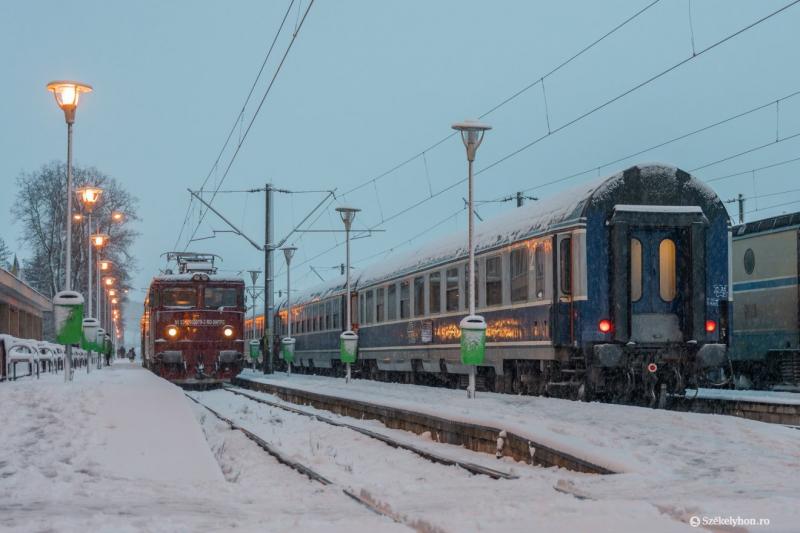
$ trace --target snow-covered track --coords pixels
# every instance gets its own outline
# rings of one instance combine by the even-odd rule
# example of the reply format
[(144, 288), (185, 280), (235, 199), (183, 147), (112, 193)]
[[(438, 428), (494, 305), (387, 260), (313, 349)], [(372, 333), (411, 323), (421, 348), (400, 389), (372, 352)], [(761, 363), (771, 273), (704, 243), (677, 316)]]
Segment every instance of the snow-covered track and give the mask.
[(430, 461), (450, 466), (458, 466), (474, 474), (488, 476), (494, 479), (518, 479), (517, 475), (473, 463), (447, 457), (414, 446), (410, 444), (401, 442), (388, 436), (365, 428), (339, 421), (294, 407), (256, 397), (231, 387), (223, 387), (227, 391), (245, 397), (253, 401), (314, 419), (334, 426), (346, 428), (382, 442), (392, 447), (410, 451)]
[(427, 413), (344, 397), (318, 393), (298, 388), (236, 377), (232, 381), (233, 385), (248, 389), (271, 394), (291, 403), (309, 405), (316, 408), (351, 417), (380, 420), (387, 428), (408, 430), (417, 433), (429, 432), (434, 440), (463, 446), (471, 450), (494, 454), (498, 451), (498, 439), (503, 438), (501, 455), (510, 457), (516, 460), (547, 467), (557, 466), (578, 472), (598, 474), (612, 474), (617, 472), (605, 467), (540, 442), (536, 442), (500, 428), (477, 424), (461, 420), (453, 420)]
[(391, 510), (392, 509), (381, 502), (374, 501), (368, 494), (360, 494), (355, 491), (345, 487), (337, 486), (335, 483), (313, 469), (288, 457), (271, 444), (199, 400), (187, 393), (184, 393), (189, 399), (207, 410), (220, 420), (227, 424), (232, 430), (239, 431), (255, 443), (263, 450), (281, 463), (314, 481), (326, 486), (336, 486), (343, 494), (357, 502), (373, 512), (421, 533), (445, 533), (439, 528), (433, 527), (429, 524), (412, 520)]

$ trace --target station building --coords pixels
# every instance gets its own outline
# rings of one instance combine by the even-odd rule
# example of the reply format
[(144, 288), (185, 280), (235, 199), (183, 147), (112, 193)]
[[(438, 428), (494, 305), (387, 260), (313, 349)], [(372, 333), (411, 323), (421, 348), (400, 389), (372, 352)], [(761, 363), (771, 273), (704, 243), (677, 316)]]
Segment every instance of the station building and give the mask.
[(52, 302), (46, 297), (5, 269), (0, 268), (0, 334), (6, 334), (21, 338), (43, 340), (52, 335)]

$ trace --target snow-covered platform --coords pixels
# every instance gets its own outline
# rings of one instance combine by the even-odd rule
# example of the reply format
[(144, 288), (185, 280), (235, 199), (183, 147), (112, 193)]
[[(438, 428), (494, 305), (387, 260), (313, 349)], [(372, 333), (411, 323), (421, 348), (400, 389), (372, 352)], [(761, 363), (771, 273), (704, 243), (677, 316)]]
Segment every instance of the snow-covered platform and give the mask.
[[(796, 429), (728, 416), (678, 412), (596, 403), (586, 403), (547, 398), (480, 393), (475, 400), (466, 399), (465, 391), (358, 380), (346, 384), (343, 379), (314, 376), (277, 374), (269, 376), (245, 370), (240, 378), (445, 417), (512, 431), (565, 450), (621, 473), (604, 476), (587, 475), (562, 471), (560, 475), (573, 492), (588, 501), (618, 502), (621, 515), (636, 502), (649, 504), (683, 524), (689, 524), (693, 515), (700, 518), (731, 517), (766, 519), (770, 521), (769, 531), (796, 531), (800, 518), (800, 478), (797, 474), (800, 463), (800, 435)], [(595, 528), (604, 531), (610, 524), (606, 523)], [(651, 529), (649, 524), (641, 524), (641, 530)]]
[[(191, 406), (180, 389), (136, 365), (117, 361), (113, 366), (87, 374), (77, 372), (73, 383), (64, 383), (62, 375), (43, 375), (40, 380), (30, 379), (0, 384), (0, 531), (148, 531), (246, 531), (331, 530), (352, 531), (358, 519), (349, 517), (356, 505), (332, 495), (315, 495), (315, 486), (254, 454), (251, 468), (260, 475), (243, 490), (234, 482), (246, 465), (228, 463), (223, 470), (218, 459), (229, 452), (212, 450)], [(295, 506), (286, 506), (284, 498), (299, 499), (306, 496), (320, 508), (332, 510), (327, 516), (303, 516)], [(247, 457), (249, 443), (230, 440), (227, 447), (240, 446), (240, 457)], [(277, 482), (277, 475), (288, 477)]]

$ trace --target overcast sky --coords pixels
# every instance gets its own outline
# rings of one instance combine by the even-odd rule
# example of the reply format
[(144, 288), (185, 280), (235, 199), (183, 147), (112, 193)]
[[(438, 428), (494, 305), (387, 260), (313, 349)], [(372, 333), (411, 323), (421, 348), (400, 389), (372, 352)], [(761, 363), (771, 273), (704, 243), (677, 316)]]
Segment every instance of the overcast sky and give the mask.
[[(227, 227), (210, 212), (195, 233), (199, 212), (195, 202), (179, 242), (192, 187), (217, 188), (233, 153), (229, 146), (217, 171), (211, 171), (290, 1), (78, 1), (73, 3), (11, 0), (0, 3), (0, 61), (3, 83), (0, 173), (0, 212), (7, 213), (13, 200), (15, 176), (66, 156), (64, 119), (44, 85), (52, 79), (77, 79), (92, 84), (96, 91), (82, 100), (75, 128), (75, 161), (115, 176), (141, 200), (136, 289), (143, 289), (164, 264), (159, 255), (176, 247), (218, 253), (227, 274), (263, 266), (262, 255), (246, 241), (229, 233), (188, 244), (189, 237), (203, 238)], [(248, 189), (269, 182), (285, 190), (336, 189), (339, 194), (383, 173), (447, 136), (451, 122), (481, 115), (535, 81), (648, 4), (651, 0), (532, 2), (316, 0), (221, 189)], [(693, 59), (588, 117), (561, 128), (586, 112), (689, 57), (699, 52), (790, 2), (786, 0), (662, 0), (620, 30), (545, 80), (546, 106), (541, 85), (534, 86), (484, 118), (494, 126), (479, 151), (475, 169), (481, 169), (549, 132), (558, 131), (477, 176), (476, 199), (497, 198), (607, 163), (800, 90), (799, 4)], [(641, 162), (660, 161), (690, 170), (768, 143), (767, 147), (694, 172), (703, 180), (745, 171), (743, 175), (711, 183), (724, 200), (743, 192), (749, 220), (800, 209), (797, 175), (800, 162), (751, 173), (746, 171), (800, 156), (800, 138), (783, 139), (800, 132), (800, 95), (687, 139), (528, 193), (543, 201), (561, 188)], [(417, 242), (465, 228), (464, 185), (436, 194), (464, 176), (467, 162), (460, 141), (453, 137), (390, 174), (348, 196), (326, 204), (313, 228), (341, 229), (334, 208), (341, 202), (363, 208), (354, 225), (387, 230), (353, 243), (354, 266), (432, 227)], [(316, 233), (290, 239), (297, 247), (292, 287), (304, 288), (320, 280), (309, 267), (330, 278), (344, 258), (343, 246), (316, 257), (342, 239), (338, 235)], [(263, 241), (263, 194), (222, 194), (213, 203), (255, 240)], [(309, 1), (296, 2), (232, 141), (238, 143)], [(277, 239), (325, 196), (275, 194)], [(0, 234), (16, 249), (21, 228), (5, 213)], [(481, 205), (483, 217), (514, 207), (512, 202)], [(386, 223), (380, 222), (433, 194), (433, 198)], [(286, 283), (282, 257), (277, 257), (278, 288)]]

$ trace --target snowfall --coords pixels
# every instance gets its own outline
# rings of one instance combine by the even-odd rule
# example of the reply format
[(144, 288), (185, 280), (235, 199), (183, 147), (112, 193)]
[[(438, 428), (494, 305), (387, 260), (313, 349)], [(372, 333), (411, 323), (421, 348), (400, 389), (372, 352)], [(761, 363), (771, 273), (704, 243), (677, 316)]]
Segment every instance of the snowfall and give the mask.
[[(430, 437), (387, 428), (378, 422), (341, 417), (303, 405), (299, 408), (379, 432), (438, 454), (488, 466), (518, 476), (499, 480), (469, 473), (459, 467), (431, 463), (409, 451), (394, 448), (346, 428), (333, 426), (222, 390), (188, 393), (269, 443), (283, 455), (312, 468), (333, 482), (325, 487), (277, 462), (249, 439), (186, 398), (184, 392), (134, 364), (115, 362), (114, 366), (86, 374), (78, 370), (72, 383), (64, 383), (61, 373), (0, 384), (0, 528), (4, 531), (328, 531), (367, 532), (400, 531), (449, 532), (610, 531), (650, 533), (693, 530), (695, 521), (707, 531), (800, 531), (800, 430), (726, 416), (672, 412), (634, 407), (485, 393), (469, 401), (463, 391), (309, 376), (243, 372), (243, 378), (425, 412), (511, 431), (617, 471), (611, 475), (581, 474), (554, 467), (544, 468), (434, 442)], [(377, 515), (343, 494), (344, 488), (378, 505), (395, 520)], [(768, 525), (725, 525), (732, 520), (770, 520)], [(286, 403), (271, 395), (249, 391), (250, 396)]]

